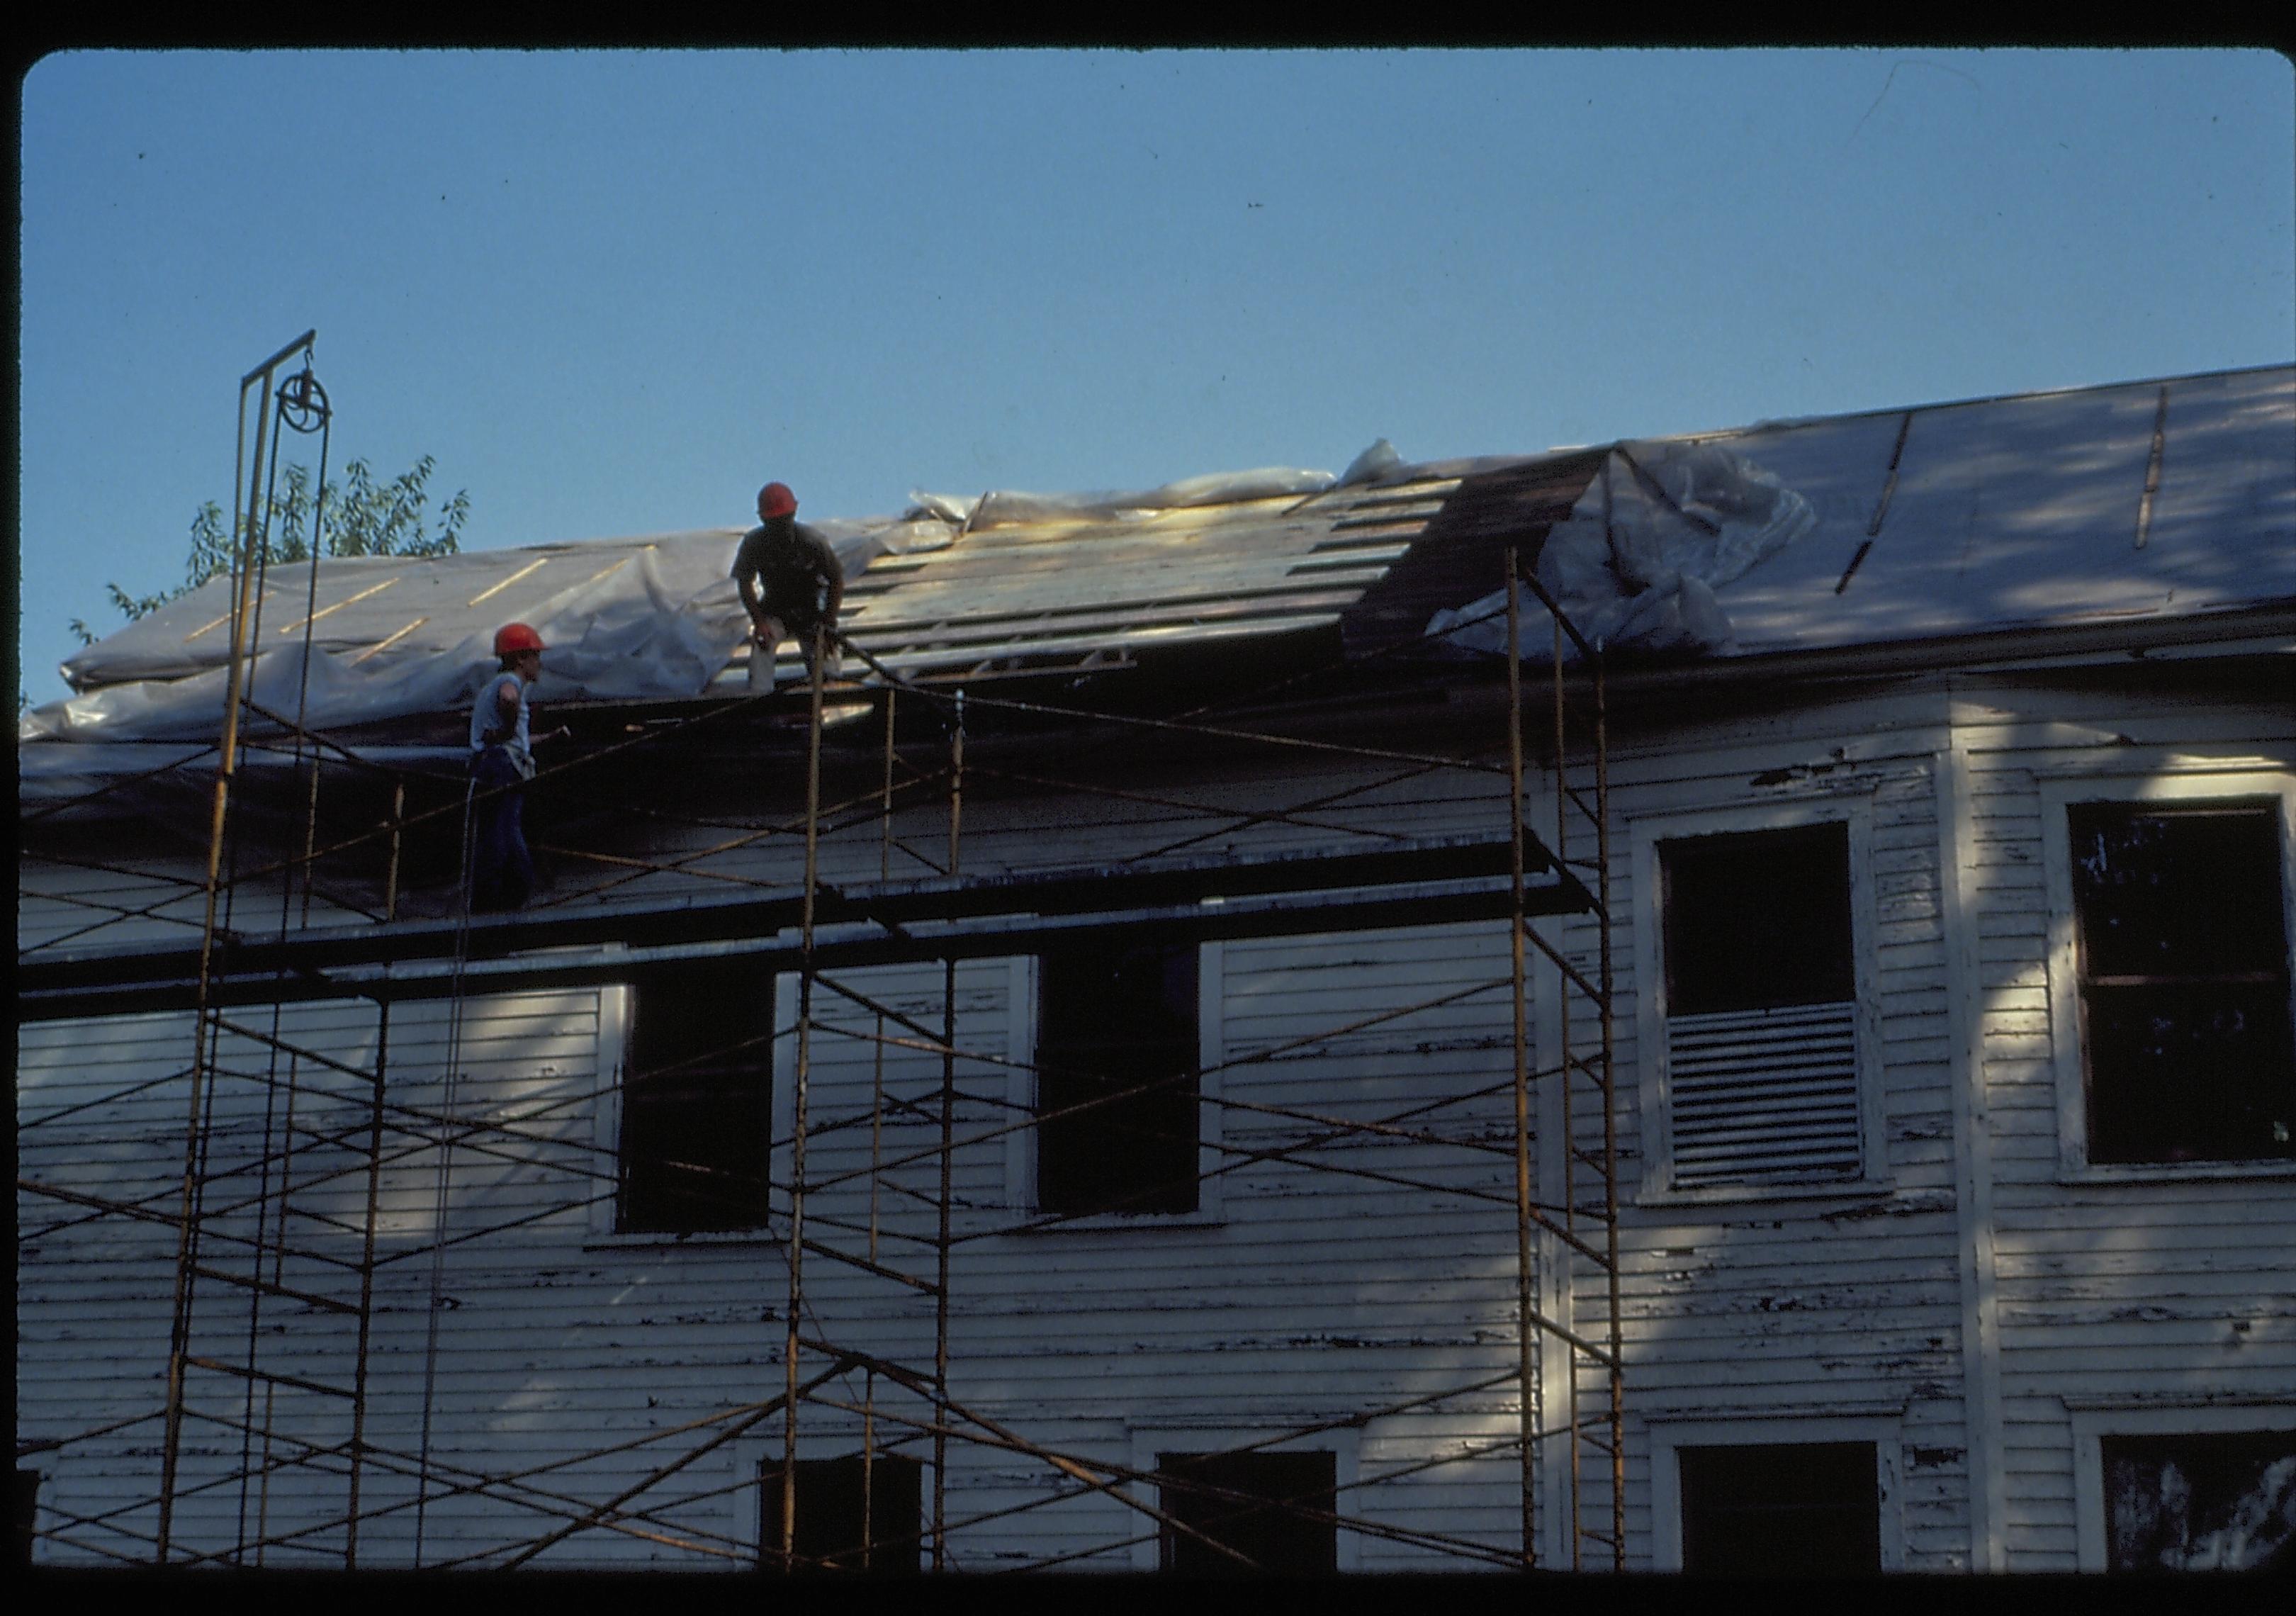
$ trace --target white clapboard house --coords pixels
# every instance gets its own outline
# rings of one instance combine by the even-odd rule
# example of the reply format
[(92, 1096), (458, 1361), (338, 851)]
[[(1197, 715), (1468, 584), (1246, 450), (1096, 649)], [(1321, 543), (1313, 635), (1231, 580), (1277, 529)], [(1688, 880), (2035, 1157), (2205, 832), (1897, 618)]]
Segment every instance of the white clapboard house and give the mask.
[[(2084, 1570), (2288, 1564), (2296, 1528), (2296, 1083), (2290, 962), (2296, 872), (2296, 372), (2284, 365), (1473, 461), (1407, 463), (1380, 445), (1341, 476), (1257, 472), (1121, 496), (918, 497), (898, 520), (824, 524), (849, 562), (849, 649), (816, 712), (791, 645), (753, 681), (726, 570), (738, 530), (269, 569), (210, 583), (74, 660), (75, 699), (27, 717), (19, 746), (17, 1521), (42, 1564), (939, 1571)], [(523, 808), (540, 886), (523, 911), (466, 914), (462, 725), (493, 628), (515, 618), (544, 634), (541, 768)]]

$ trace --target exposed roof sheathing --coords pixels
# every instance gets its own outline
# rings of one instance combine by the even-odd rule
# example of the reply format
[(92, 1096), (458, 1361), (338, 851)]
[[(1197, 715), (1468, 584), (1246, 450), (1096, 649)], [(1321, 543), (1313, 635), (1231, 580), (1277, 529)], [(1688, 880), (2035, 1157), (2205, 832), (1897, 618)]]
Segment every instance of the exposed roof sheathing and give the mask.
[(1456, 479), (1421, 479), (1199, 509), (1128, 513), (963, 529), (942, 547), (879, 556), (849, 588), (844, 625), (853, 638), (887, 666), (907, 675), (975, 671), (1080, 658), (1122, 659), (1150, 647), (1290, 632), (1335, 624), (1410, 552), (1457, 486)]
[(1533, 560), (1549, 526), (1569, 516), (1605, 456), (1603, 450), (1541, 456), (1472, 470), (1446, 485), (1451, 490), (1417, 539), (1371, 587), (1345, 619), (1346, 647), (1350, 655), (1364, 654), (1423, 635), (1437, 611), (1458, 606), (1499, 587), (1505, 574), (1505, 552), (1513, 547), (1526, 566)]

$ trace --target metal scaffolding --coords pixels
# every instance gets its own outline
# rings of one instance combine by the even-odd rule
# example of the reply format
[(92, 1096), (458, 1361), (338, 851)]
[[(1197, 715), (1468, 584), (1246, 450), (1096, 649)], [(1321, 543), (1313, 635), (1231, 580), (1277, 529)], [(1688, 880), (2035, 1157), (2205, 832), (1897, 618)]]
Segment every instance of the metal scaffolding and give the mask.
[[(965, 1533), (1086, 1495), (1120, 1505), (1133, 1530), (996, 1569), (1048, 1569), (1157, 1540), (1251, 1565), (1218, 1530), (1223, 1513), (1267, 1509), (1470, 1565), (1538, 1565), (1541, 1509), (1562, 1526), (1569, 1569), (1624, 1569), (1627, 1538), (1604, 660), (1508, 549), (1504, 761), (1359, 746), (1219, 721), (1224, 712), (1291, 694), (1314, 674), (1172, 716), (1118, 712), (896, 674), (848, 642), (869, 672), (858, 685), (803, 692), (804, 809), (671, 858), (589, 855), (607, 874), (534, 919), (401, 918), (401, 849), (412, 831), (470, 815), (469, 793), (410, 812), (409, 784), (284, 715), (268, 714), (308, 780), (301, 854), (249, 862), (234, 810), (245, 666), (259, 624), (270, 500), (258, 497), (269, 420), (308, 424), (315, 382), (274, 391), (273, 375), (309, 334), (248, 375), (259, 400), (244, 509), (236, 508), (230, 692), (214, 773), (197, 953), (44, 968), (40, 947), (20, 953), (24, 1007), (50, 1018), (144, 1005), (190, 1007), (197, 1033), (187, 1082), (180, 1187), (164, 1202), (24, 1178), (19, 1190), (62, 1211), (20, 1241), (102, 1218), (172, 1229), (175, 1272), (163, 1406), (35, 1446), (62, 1453), (157, 1422), (160, 1464), (153, 1495), (86, 1517), (45, 1506), (37, 1535), (67, 1554), (166, 1564), (374, 1564), (373, 1524), (413, 1513), (415, 1564), (516, 1567), (584, 1533), (636, 1538), (692, 1563), (800, 1570), (798, 1450), (809, 1410), (843, 1441), (858, 1421), (865, 1552), (905, 1550), (938, 1572), (964, 1570)], [(959, 1037), (959, 962), (1034, 952), (1110, 926), (1176, 939), (1313, 934), (1465, 920), (1506, 921), (1509, 958), (1491, 980), (1227, 1061), (1235, 1068), (1503, 988), (1512, 996), (1512, 1072), (1502, 1087), (1431, 1095), (1369, 1120), (1199, 1091), (1196, 1105), (1292, 1129), (1274, 1144), (1196, 1140), (1222, 1158), (1210, 1177), (1275, 1167), (1406, 1187), (1512, 1228), (1515, 1269), (1513, 1366), (1265, 1435), (1234, 1452), (1267, 1452), (1376, 1419), (1512, 1394), (1518, 1417), (1509, 1435), (1357, 1477), (1333, 1492), (1278, 1500), (1031, 1439), (1021, 1417), (972, 1404), (953, 1387), (954, 1256), (972, 1243), (1084, 1217), (1037, 1210), (960, 1229), (957, 1158), (1110, 1103), (1039, 1110), (966, 1083), (961, 1066), (1006, 1073), (1017, 1062)], [(554, 1124), (613, 1091), (620, 1074), (498, 1114), (457, 1107), (463, 1002), (474, 992), (612, 982), (636, 961), (729, 952), (796, 979), (790, 1131), (772, 1141), (771, 1225), (785, 1267), (777, 1375), (678, 1425), (489, 1471), (433, 1450), (447, 1255), (546, 1215), (450, 1230), (456, 1162), (557, 1164), (565, 1210), (619, 1194), (611, 1152), (566, 1144)], [(998, 773), (966, 753), (968, 725), (987, 716), (1098, 738), (1160, 733), (1386, 767), (1385, 783), (1462, 770), (1505, 792), (1502, 838), (1257, 861), (1182, 857), (1226, 824), (1332, 825), (1318, 814), (1372, 786), (1231, 812), (1095, 783), (1006, 772), (1006, 783), (1107, 796), (1205, 816), (1215, 826), (1091, 875), (964, 875), (967, 780)], [(720, 910), (585, 922), (582, 905), (620, 883), (776, 835), (802, 841), (799, 890), (724, 875), (756, 896)], [(1365, 1501), (1411, 1475), (1513, 1455), (1521, 1482), (1517, 1544), (1381, 1520)], [(431, 1263), (417, 1441), (378, 1442), (373, 1418), (378, 1271), (425, 1258)], [(382, 925), (316, 947), (289, 923), (299, 882), (304, 919), (322, 860), (383, 854)], [(904, 1358), (807, 1286), (821, 1265), (931, 1306), (931, 1352)], [(428, 998), (447, 1005), (447, 1091), (434, 1109), (390, 1092), (392, 1006)], [(317, 806), (323, 756), (391, 785), (385, 821), (320, 847)], [(333, 999), (373, 1005), (372, 1060), (340, 1061), (284, 1030), (281, 1006)], [(874, 789), (824, 800), (824, 733), (859, 707), (883, 729)], [(532, 1528), (473, 1553), (424, 1554), (426, 1515), (474, 1497), (521, 1513)], [(1046, 1477), (1037, 1497), (966, 1513), (950, 1474), (959, 1448), (1004, 1456)], [(1512, 1166), (1505, 1196), (1334, 1145), (1435, 1147)], [(866, 1108), (823, 1109), (812, 1091), (823, 1038), (866, 1042), (873, 1074)], [(876, 1464), (927, 1454), (930, 1484), (913, 1534), (869, 1522)], [(381, 1251), (387, 1170), (433, 1169), (429, 1239)], [(849, 969), (898, 962), (941, 966), (938, 1021), (844, 980)], [(660, 746), (733, 710), (790, 712), (790, 694), (722, 701), (541, 775)], [(1528, 698), (1518, 611), (1526, 590), (1554, 618), (1550, 702)], [(775, 1433), (779, 1454), (729, 1487), (693, 1485), (697, 1461)], [(1506, 1095), (1513, 1136), (1505, 1146), (1446, 1134), (1443, 1112)], [(879, 881), (832, 887), (820, 875), (824, 844), (875, 839)], [(232, 925), (234, 891), (276, 882), (282, 904), (275, 943)], [(757, 1538), (696, 1527), (680, 1513), (755, 1488)], [(1536, 1110), (1542, 1085), (1560, 1089), (1560, 1186), (1538, 1173)], [(945, 800), (947, 839), (939, 857), (895, 836), (895, 815)], [(1532, 1049), (1535, 975), (1551, 967), (1556, 1060), (1541, 1069)], [(1534, 832), (1528, 743), (1540, 738), (1554, 780), (1550, 833)], [(642, 1452), (646, 1468), (594, 1495), (564, 1472)], [(889, 1054), (939, 1062), (930, 1094), (890, 1092)], [(261, 1096), (263, 1122), (250, 1143), (217, 1110), (225, 1089)], [(808, 1157), (866, 1130), (866, 1168), (822, 1171)], [(225, 1341), (199, 1306), (210, 1287), (246, 1298)], [(902, 715), (946, 736), (929, 767), (899, 744)], [(895, 1227), (880, 1206), (897, 1200), (931, 1214), (930, 1236)], [(1555, 1342), (1565, 1384), (1541, 1391), (1541, 1342)], [(859, 1184), (865, 1220), (816, 1202)], [(264, 1329), (266, 1303), (299, 1307), (291, 1336)], [(1543, 1481), (1541, 1456), (1565, 1448), (1563, 1497)], [(935, 872), (929, 881), (894, 881), (895, 852)], [(889, 1141), (893, 1121), (930, 1133), (922, 1145)], [(235, 1413), (195, 1385), (239, 1386)]]

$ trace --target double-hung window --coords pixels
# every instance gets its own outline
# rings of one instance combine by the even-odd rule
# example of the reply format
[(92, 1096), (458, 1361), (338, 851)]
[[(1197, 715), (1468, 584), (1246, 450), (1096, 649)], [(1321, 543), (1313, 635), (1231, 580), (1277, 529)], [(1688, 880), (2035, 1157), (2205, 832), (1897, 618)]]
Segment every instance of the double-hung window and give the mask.
[(2296, 1159), (2296, 1020), (2291, 978), (2290, 812), (2296, 789), (2284, 776), (2191, 776), (2054, 783), (2044, 788), (2044, 844), (2052, 893), (2051, 1015), (2057, 1064), (2062, 1151), (2070, 1169), (2141, 1177), (2168, 1171), (2284, 1169)]
[(1853, 823), (1844, 817), (1784, 822), (1769, 824), (1644, 837), (1638, 866), (1654, 900), (1644, 903), (1641, 1027), (1657, 1080), (1645, 1090), (1645, 1124), (1652, 1136), (1653, 1189), (1688, 1192), (1851, 1185), (1867, 1177), (1867, 1096), (1862, 1079), (1860, 909), (1853, 871), (1859, 861)]
[(2279, 814), (2276, 803), (2208, 802), (2084, 802), (2067, 807), (2090, 1161), (2104, 1164), (2296, 1158), (2296, 1061), (2292, 1061), (2289, 954), (2284, 929)]

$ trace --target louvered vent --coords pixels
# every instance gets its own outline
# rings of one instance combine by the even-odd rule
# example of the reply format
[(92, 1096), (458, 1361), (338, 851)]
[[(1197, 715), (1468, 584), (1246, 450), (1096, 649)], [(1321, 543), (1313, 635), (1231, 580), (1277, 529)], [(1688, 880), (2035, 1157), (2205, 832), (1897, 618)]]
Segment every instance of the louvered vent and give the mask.
[(1673, 1169), (1676, 1186), (1689, 1188), (1747, 1182), (1856, 1177), (1860, 1172), (1860, 1115), (1855, 1039), (1855, 1003), (1841, 1003), (1669, 1017), (1668, 1026)]

